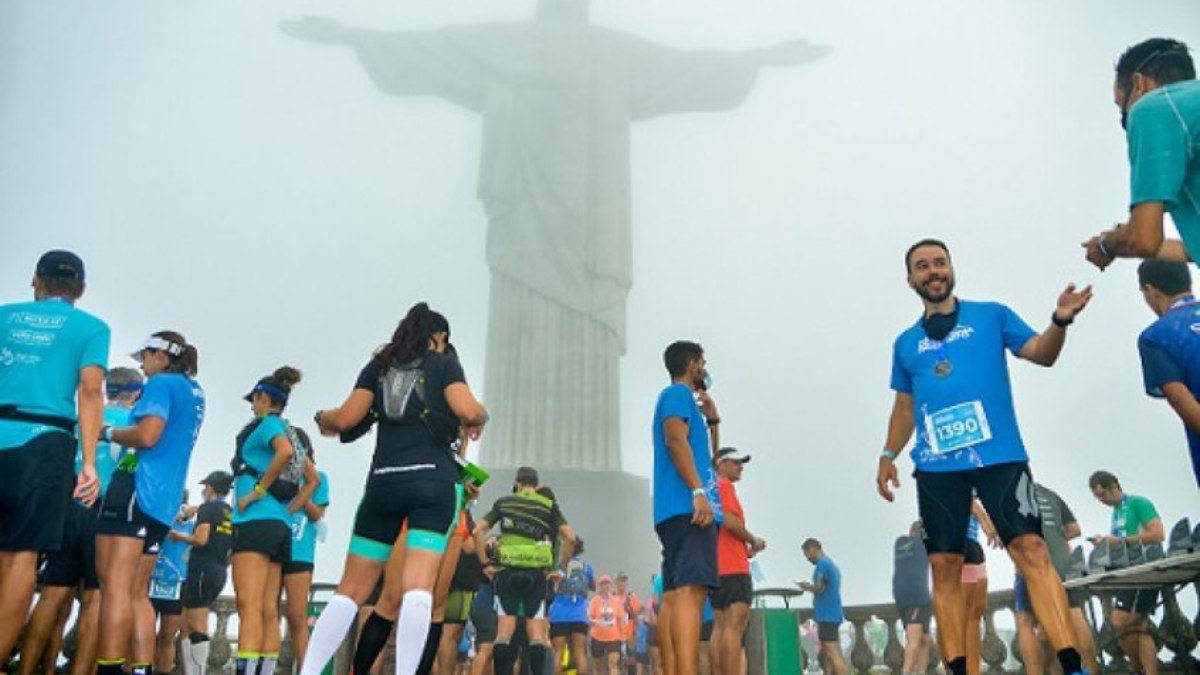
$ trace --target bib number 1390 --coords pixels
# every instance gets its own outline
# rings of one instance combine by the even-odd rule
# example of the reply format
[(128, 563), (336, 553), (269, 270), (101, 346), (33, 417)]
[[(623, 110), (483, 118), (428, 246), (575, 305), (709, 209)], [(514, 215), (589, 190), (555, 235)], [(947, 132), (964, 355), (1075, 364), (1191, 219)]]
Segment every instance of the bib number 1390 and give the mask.
[(982, 403), (976, 400), (945, 408), (925, 416), (925, 425), (930, 447), (934, 453), (942, 454), (959, 450), (991, 440), (992, 435)]

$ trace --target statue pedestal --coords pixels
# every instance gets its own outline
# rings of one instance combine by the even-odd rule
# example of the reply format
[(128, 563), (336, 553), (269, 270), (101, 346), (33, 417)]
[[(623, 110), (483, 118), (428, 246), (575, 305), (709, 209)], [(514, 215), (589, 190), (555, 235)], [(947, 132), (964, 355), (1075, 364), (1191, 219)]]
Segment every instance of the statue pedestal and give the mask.
[[(629, 574), (632, 588), (644, 601), (649, 595), (651, 575), (659, 572), (661, 564), (661, 548), (653, 526), (649, 479), (618, 472), (570, 470), (539, 470), (540, 483), (553, 489), (565, 517), (585, 543), (584, 558), (593, 565), (598, 576), (605, 573), (615, 576), (620, 570)], [(515, 469), (498, 469), (491, 472), (491, 478), (483, 490), (475, 515), (482, 516), (495, 500), (511, 491)]]

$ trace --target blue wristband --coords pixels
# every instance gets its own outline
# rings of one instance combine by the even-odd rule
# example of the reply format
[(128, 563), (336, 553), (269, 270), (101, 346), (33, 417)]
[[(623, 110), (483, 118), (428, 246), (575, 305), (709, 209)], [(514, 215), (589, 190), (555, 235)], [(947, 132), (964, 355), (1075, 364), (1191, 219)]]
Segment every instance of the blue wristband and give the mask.
[(895, 460), (898, 455), (894, 452), (886, 448), (883, 448), (880, 454), (881, 457), (886, 457), (890, 460)]

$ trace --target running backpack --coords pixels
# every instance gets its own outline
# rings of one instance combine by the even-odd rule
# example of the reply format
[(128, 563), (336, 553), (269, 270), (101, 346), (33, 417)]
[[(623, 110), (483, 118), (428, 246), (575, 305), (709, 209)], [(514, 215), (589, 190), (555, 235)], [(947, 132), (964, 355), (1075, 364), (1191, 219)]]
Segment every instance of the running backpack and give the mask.
[(423, 368), (426, 356), (401, 364), (391, 364), (380, 374), (379, 385), (380, 423), (392, 425), (423, 425), (436, 443), (450, 445), (458, 439), (458, 420), (449, 420), (446, 415), (439, 415), (428, 406), (426, 396), (426, 378)]
[(584, 597), (588, 594), (589, 588), (586, 565), (582, 560), (572, 559), (567, 564), (564, 575), (556, 594), (570, 596), (574, 598)]
[[(280, 473), (267, 489), (268, 494), (281, 502), (290, 502), (299, 491), (305, 472), (310, 442), (305, 432), (289, 424), (285, 424), (286, 435), (293, 449), (291, 457)], [(234, 456), (230, 464), (234, 475), (248, 475), (258, 481), (263, 474), (245, 462), (243, 453), (245, 442), (265, 418), (258, 418), (246, 425), (237, 437)]]

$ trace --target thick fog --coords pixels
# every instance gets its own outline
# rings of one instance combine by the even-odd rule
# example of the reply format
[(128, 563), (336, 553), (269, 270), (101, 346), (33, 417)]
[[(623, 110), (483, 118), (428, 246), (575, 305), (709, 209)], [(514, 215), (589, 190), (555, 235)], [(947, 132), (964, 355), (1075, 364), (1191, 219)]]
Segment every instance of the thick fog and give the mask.
[[(1016, 407), (1036, 477), (1065, 497), (1089, 535), (1108, 530), (1108, 510), (1091, 498), (1085, 479), (1096, 468), (1114, 471), (1128, 491), (1154, 500), (1168, 527), (1183, 516), (1200, 517), (1182, 426), (1166, 404), (1143, 395), (1135, 339), (1153, 317), (1138, 293), (1133, 263), (1124, 260), (1102, 275), (1083, 262), (1079, 241), (1124, 218), (1129, 193), (1125, 146), (1112, 96), (1112, 65), (1126, 46), (1157, 35), (1200, 45), (1200, 6), (1192, 0), (1165, 2), (825, 2), (677, 0), (593, 2), (590, 23), (666, 47), (749, 52), (799, 38), (831, 47), (815, 64), (762, 69), (742, 102), (725, 110), (656, 115), (629, 126), (631, 288), (623, 314), (625, 352), (619, 361), (619, 454), (624, 471), (648, 477), (652, 464), (650, 423), (655, 396), (668, 381), (660, 357), (669, 341), (692, 338), (704, 345), (722, 418), (722, 441), (754, 455), (739, 488), (749, 527), (770, 543), (760, 562), (772, 586), (810, 575), (798, 543), (815, 536), (843, 569), (845, 598), (852, 603), (889, 601), (892, 539), (916, 516), (916, 496), (907, 472), (896, 504), (880, 501), (872, 483), (892, 398), (888, 385), (892, 340), (917, 318), (921, 304), (905, 282), (902, 256), (908, 244), (927, 235), (946, 239), (954, 256), (961, 298), (1003, 300), (1040, 331), (1066, 282), (1095, 284), (1096, 298), (1072, 328), (1061, 360), (1052, 370), (1012, 361)], [(482, 117), (459, 100), (382, 91), (351, 48), (306, 42), (284, 33), (280, 24), (313, 14), (363, 29), (416, 31), (533, 19), (532, 0), (361, 2), (54, 3), (8, 0), (0, 12), (0, 301), (25, 300), (35, 260), (48, 247), (70, 248), (87, 261), (89, 289), (80, 306), (110, 321), (116, 366), (153, 330), (177, 329), (197, 346), (210, 409), (191, 465), (190, 482), (229, 462), (234, 436), (250, 413), (241, 397), (258, 378), (287, 363), (304, 371), (288, 411), (300, 423), (348, 395), (360, 368), (413, 302), (425, 299), (448, 316), (467, 376), (486, 404), (520, 407), (523, 401), (491, 402), (484, 383), (491, 276), (485, 248), (489, 220), (480, 199)], [(352, 445), (318, 444), (318, 464), (331, 475), (330, 536), (318, 549), (316, 579), (336, 582), (370, 454), (370, 439)], [(992, 588), (1011, 584), (1010, 566), (993, 553)], [(574, 495), (558, 494), (569, 517)], [(646, 520), (611, 527), (651, 528)]]

